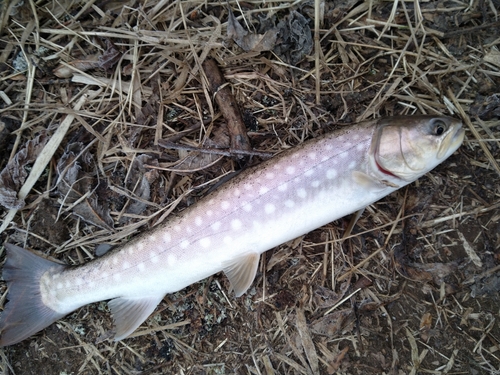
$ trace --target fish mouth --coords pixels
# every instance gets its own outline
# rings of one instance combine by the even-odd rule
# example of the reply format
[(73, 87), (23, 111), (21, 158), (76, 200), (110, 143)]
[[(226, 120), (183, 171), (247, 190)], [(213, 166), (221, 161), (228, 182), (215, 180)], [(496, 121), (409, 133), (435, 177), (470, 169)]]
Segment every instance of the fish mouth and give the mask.
[(454, 133), (450, 133), (447, 139), (442, 143), (437, 155), (439, 159), (446, 158), (455, 152), (460, 146), (463, 142), (465, 135), (465, 129), (461, 126), (459, 126)]

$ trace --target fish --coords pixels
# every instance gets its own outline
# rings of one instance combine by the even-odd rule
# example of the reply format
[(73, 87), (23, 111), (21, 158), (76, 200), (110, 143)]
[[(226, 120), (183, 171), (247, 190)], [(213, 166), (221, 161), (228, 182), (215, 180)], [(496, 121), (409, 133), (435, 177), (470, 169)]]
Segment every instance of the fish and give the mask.
[(166, 294), (175, 292), (221, 271), (227, 276), (236, 297), (242, 296), (251, 285), (257, 272), (260, 256), (265, 251), (354, 212), (358, 211), (421, 177), (453, 154), (463, 142), (465, 131), (460, 120), (445, 116), (417, 115), (381, 118), (343, 127), (286, 150), (254, 167), (249, 168), (197, 202), (149, 231), (143, 232), (126, 243), (87, 263), (77, 266), (69, 266), (51, 261), (13, 244), (6, 243), (7, 256), (3, 269), (3, 277), (8, 287), (8, 301), (0, 318), (0, 346), (13, 345), (29, 337), (82, 306), (107, 299), (114, 321), (114, 341), (122, 340), (131, 334), (148, 318)]

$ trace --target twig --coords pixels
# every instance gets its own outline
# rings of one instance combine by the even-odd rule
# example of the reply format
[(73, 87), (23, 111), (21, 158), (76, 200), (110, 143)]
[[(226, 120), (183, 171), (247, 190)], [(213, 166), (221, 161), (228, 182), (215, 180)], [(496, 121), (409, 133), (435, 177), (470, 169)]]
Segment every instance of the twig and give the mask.
[(218, 148), (202, 148), (179, 144), (163, 140), (159, 140), (158, 145), (165, 148), (179, 150), (195, 151), (205, 153), (218, 155), (229, 156), (241, 155), (246, 156), (258, 156), (264, 158), (270, 158), (274, 155), (271, 153), (253, 150), (245, 150), (229, 148), (222, 149)]
[(250, 151), (252, 150), (249, 139), (246, 133), (246, 128), (238, 105), (232, 94), (230, 89), (215, 61), (211, 59), (206, 59), (202, 65), (209, 83), (210, 88), (215, 97), (215, 99), (223, 116), (226, 120), (231, 140), (231, 149), (236, 150), (243, 150)]

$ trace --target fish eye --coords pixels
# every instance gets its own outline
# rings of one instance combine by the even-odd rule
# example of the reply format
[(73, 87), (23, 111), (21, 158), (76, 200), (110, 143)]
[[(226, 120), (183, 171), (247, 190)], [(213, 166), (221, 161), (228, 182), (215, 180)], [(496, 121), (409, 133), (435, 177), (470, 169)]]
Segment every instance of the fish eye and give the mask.
[(435, 120), (433, 123), (433, 132), (432, 130), (433, 135), (440, 136), (447, 130), (447, 125), (444, 121), (440, 120)]

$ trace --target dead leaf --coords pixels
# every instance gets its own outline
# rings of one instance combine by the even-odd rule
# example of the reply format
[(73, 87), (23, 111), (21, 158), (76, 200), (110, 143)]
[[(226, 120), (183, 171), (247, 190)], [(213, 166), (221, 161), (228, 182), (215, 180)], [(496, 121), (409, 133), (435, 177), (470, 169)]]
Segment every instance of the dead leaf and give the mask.
[(500, 94), (495, 94), (485, 97), (478, 94), (474, 102), (471, 106), (469, 111), (471, 114), (480, 118), (483, 120), (489, 120), (495, 117), (500, 117)]
[(293, 65), (295, 65), (312, 52), (313, 43), (311, 30), (308, 24), (310, 22), (303, 15), (293, 10), (287, 17), (279, 22), (277, 26), (280, 37), (273, 51), (284, 60)]
[(348, 283), (344, 283), (340, 293), (335, 293), (333, 290), (317, 285), (314, 287), (313, 296), (315, 303), (318, 308), (328, 308), (333, 306), (341, 300), (345, 294), (348, 287)]
[(353, 314), (353, 309), (345, 309), (343, 310), (336, 311), (323, 317), (318, 319), (310, 324), (311, 331), (320, 335), (330, 337), (334, 337), (340, 333), (348, 321), (348, 320)]
[(96, 193), (97, 183), (93, 177), (91, 171), (82, 169), (82, 165), (88, 167), (94, 165), (92, 155), (85, 148), (84, 144), (80, 142), (75, 142), (67, 146), (65, 153), (61, 157), (57, 166), (57, 170), (59, 174), (59, 178), (56, 186), (61, 197), (66, 205), (77, 204), (71, 208), (71, 212), (81, 218), (85, 221), (104, 229), (112, 231), (114, 224), (109, 212), (109, 207), (100, 203)]
[(138, 199), (133, 201), (127, 208), (127, 212), (137, 215), (141, 215), (147, 206), (145, 201), (149, 201), (151, 197), (150, 194), (150, 184), (158, 178), (158, 171), (155, 169), (149, 170), (144, 167), (145, 164), (157, 166), (158, 164), (157, 160), (147, 155), (139, 155), (133, 161), (129, 175), (129, 179), (125, 182), (128, 188)]
[(228, 20), (227, 33), (228, 37), (234, 40), (237, 45), (247, 52), (252, 51), (259, 52), (272, 50), (275, 46), (278, 35), (278, 31), (275, 27), (268, 30), (263, 34), (250, 33), (242, 27), (240, 23), (236, 19), (230, 8), (228, 8), (229, 15)]
[(25, 147), (17, 153), (13, 159), (7, 164), (0, 174), (0, 204), (8, 209), (19, 209), (23, 207), (25, 203), (17, 198), (17, 193), (24, 183), (28, 175), (27, 168), (29, 164), (34, 162), (48, 140), (45, 134), (42, 134), (32, 140), (27, 142)]
[(304, 310), (300, 308), (296, 308), (296, 325), (301, 341), (302, 346), (305, 352), (310, 366), (313, 374), (319, 374), (319, 362), (317, 353), (311, 336), (309, 327), (307, 325)]
[[(79, 59), (69, 62), (65, 65), (61, 64), (53, 70), (54, 75), (60, 78), (68, 78), (72, 76), (75, 70), (79, 70), (84, 72), (91, 69), (100, 68), (107, 71), (111, 70), (121, 57), (121, 52), (116, 47), (113, 42), (108, 39), (105, 39), (106, 45), (106, 50), (101, 54), (90, 55), (83, 59)], [(76, 69), (72, 69), (73, 66)]]
[(428, 334), (431, 328), (432, 320), (432, 316), (430, 313), (426, 313), (421, 317), (420, 326), (420, 336), (423, 341), (427, 343), (429, 336)]
[(500, 51), (495, 47), (493, 47), (484, 57), (484, 61), (492, 64), (498, 66), (496, 67), (500, 67)]

